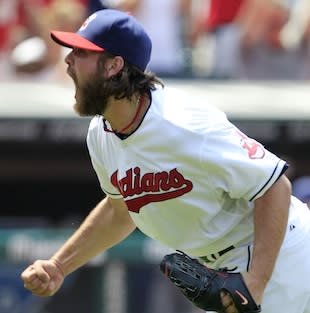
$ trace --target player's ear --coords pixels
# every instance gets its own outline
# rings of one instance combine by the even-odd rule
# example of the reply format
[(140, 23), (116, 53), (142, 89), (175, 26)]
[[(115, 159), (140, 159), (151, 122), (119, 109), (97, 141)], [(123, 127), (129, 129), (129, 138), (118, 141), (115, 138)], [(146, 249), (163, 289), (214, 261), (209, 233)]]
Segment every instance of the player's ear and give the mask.
[(115, 56), (106, 60), (105, 68), (107, 75), (107, 77), (110, 77), (115, 75), (120, 71), (123, 69), (125, 63), (123, 58), (120, 56)]

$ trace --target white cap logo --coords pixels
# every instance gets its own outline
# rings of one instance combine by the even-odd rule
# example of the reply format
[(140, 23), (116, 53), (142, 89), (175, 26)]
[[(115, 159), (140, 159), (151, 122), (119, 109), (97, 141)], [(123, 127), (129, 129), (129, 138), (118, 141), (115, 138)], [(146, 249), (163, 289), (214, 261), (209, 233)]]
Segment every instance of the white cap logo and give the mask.
[(88, 24), (93, 20), (96, 18), (97, 14), (95, 13), (93, 14), (87, 18), (80, 28), (79, 31), (81, 31), (87, 28)]

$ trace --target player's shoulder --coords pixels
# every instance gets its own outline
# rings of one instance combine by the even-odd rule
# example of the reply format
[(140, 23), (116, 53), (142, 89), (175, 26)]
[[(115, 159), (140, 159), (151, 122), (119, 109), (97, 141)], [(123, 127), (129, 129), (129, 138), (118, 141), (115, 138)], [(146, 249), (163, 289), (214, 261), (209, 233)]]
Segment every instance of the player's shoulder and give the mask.
[(100, 127), (102, 126), (102, 122), (103, 118), (102, 116), (97, 115), (93, 117), (90, 121), (88, 129), (88, 132), (96, 132), (99, 128)]
[(87, 141), (88, 143), (93, 142), (97, 140), (99, 134), (103, 134), (105, 132), (101, 131), (102, 132), (98, 131), (101, 129), (102, 131), (103, 123), (103, 117), (98, 115), (99, 116), (94, 116), (90, 121), (87, 134)]
[(210, 126), (216, 124), (220, 124), (227, 120), (226, 114), (211, 103), (209, 101), (207, 97), (203, 97), (191, 94), (190, 93), (179, 88), (170, 87), (166, 87), (163, 89), (158, 89), (152, 93), (152, 109), (155, 114), (159, 114), (166, 120), (168, 120), (173, 123), (185, 126), (199, 127), (202, 125), (206, 125)]

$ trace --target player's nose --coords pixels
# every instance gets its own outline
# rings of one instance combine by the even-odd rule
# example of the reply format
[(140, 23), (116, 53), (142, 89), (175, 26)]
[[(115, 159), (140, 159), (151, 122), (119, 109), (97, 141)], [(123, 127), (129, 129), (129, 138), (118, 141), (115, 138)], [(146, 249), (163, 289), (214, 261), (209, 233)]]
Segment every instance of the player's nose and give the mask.
[(73, 50), (72, 50), (66, 55), (65, 59), (64, 59), (66, 64), (71, 65), (73, 64)]

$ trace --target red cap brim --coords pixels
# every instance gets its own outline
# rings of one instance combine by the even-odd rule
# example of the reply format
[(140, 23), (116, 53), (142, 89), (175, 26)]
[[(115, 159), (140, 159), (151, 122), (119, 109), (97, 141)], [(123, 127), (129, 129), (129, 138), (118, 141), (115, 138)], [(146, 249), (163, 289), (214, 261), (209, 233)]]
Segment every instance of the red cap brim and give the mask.
[(73, 48), (78, 48), (93, 51), (97, 51), (101, 52), (105, 50), (88, 40), (76, 33), (69, 32), (55, 31), (51, 31), (51, 36), (54, 41), (59, 44), (66, 47)]

